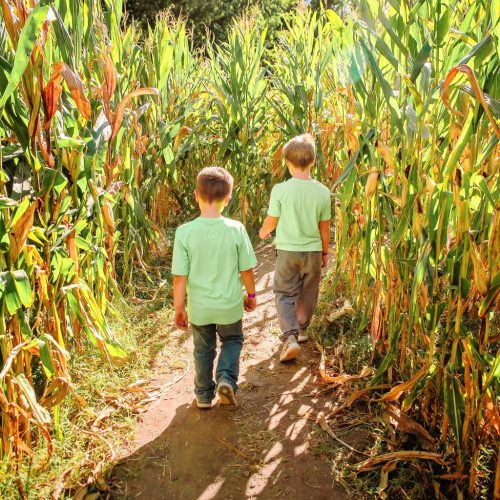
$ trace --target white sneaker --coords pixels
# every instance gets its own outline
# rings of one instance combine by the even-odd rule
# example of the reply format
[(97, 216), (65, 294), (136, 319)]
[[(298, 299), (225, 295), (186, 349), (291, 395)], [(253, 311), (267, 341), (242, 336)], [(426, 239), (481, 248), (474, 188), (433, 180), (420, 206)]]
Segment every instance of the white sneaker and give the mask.
[(212, 402), (206, 402), (196, 399), (196, 403), (198, 408), (201, 409), (208, 409), (212, 407)]
[(308, 331), (306, 330), (300, 330), (299, 334), (297, 339), (299, 343), (306, 342), (309, 340)]
[(280, 355), (280, 361), (282, 362), (291, 360), (296, 359), (299, 355), (301, 351), (301, 347), (299, 345), (295, 336), (288, 336), (285, 341)]
[(237, 404), (235, 395), (234, 390), (230, 383), (226, 382), (220, 382), (217, 387), (217, 392), (220, 398), (219, 402), (219, 406), (224, 409), (237, 409)]

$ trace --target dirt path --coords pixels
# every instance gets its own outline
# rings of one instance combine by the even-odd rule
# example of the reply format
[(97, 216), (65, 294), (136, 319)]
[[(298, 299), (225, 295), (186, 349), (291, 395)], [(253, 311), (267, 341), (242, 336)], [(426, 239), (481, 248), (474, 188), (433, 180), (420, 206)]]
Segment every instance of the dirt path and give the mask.
[[(192, 500), (257, 498), (262, 499), (286, 498), (291, 499), (345, 499), (347, 495), (341, 486), (332, 483), (329, 465), (324, 458), (313, 454), (311, 443), (311, 434), (316, 424), (304, 417), (309, 410), (327, 411), (331, 404), (327, 396), (314, 396), (318, 388), (316, 377), (318, 357), (311, 344), (303, 349), (301, 359), (287, 364), (279, 364), (278, 353), (280, 348), (272, 289), (274, 265), (274, 249), (265, 246), (258, 251), (257, 285), (259, 306), (256, 311), (245, 317), (245, 343), (243, 347), (238, 412), (227, 412), (216, 407), (208, 411), (201, 411), (196, 408), (192, 391), (193, 369), (191, 359), (191, 338), (184, 337), (186, 360), (190, 367), (185, 376), (165, 394), (165, 398), (154, 405), (144, 414), (136, 429), (136, 441), (130, 447), (131, 451), (115, 469), (111, 481), (113, 485), (113, 498), (179, 499)], [(156, 382), (162, 383), (178, 379), (182, 371), (173, 374), (159, 375)]]

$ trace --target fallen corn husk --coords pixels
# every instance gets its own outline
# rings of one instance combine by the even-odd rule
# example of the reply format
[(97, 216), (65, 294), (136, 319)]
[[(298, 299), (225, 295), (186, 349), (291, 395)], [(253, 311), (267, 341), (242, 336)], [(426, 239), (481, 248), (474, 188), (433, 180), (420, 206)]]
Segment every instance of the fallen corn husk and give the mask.
[(333, 322), (339, 318), (346, 315), (351, 315), (355, 312), (349, 300), (347, 299), (346, 299), (343, 306), (341, 308), (334, 311), (327, 317), (327, 321), (331, 323), (332, 322)]

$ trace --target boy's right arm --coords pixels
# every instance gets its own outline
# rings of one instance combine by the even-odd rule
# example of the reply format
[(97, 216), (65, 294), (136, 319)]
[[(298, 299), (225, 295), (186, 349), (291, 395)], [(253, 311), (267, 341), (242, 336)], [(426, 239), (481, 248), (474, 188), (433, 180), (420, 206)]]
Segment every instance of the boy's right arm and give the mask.
[(281, 204), (279, 198), (279, 185), (275, 185), (272, 190), (271, 193), (268, 211), (268, 213), (259, 232), (260, 239), (266, 239), (270, 234), (278, 225), (279, 220), (281, 213)]
[(186, 292), (187, 276), (174, 275), (173, 282), (174, 305), (175, 313), (175, 325), (179, 328), (188, 328), (188, 317), (187, 312), (185, 308)]

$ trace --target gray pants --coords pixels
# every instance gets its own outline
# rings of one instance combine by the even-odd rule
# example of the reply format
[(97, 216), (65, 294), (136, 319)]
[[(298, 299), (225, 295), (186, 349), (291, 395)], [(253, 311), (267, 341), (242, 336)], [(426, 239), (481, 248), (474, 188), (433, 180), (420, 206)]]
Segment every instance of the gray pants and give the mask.
[(282, 336), (282, 340), (291, 335), (297, 336), (300, 330), (304, 330), (309, 326), (317, 301), (321, 276), (322, 256), (321, 251), (315, 252), (297, 252), (281, 250), (277, 250), (276, 267), (273, 290), (275, 294), (276, 307)]

